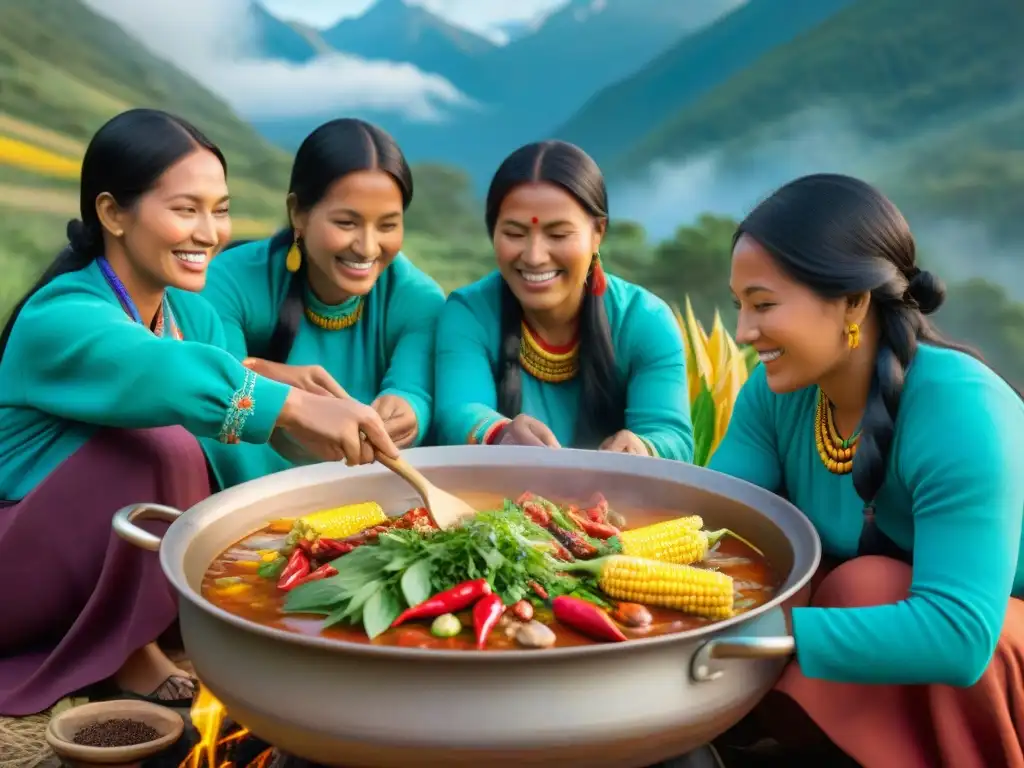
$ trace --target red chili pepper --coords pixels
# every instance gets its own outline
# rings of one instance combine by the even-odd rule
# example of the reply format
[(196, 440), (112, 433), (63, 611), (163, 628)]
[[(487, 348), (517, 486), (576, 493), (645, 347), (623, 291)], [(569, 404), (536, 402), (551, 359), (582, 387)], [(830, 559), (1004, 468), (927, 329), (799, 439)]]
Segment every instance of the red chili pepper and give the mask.
[(585, 515), (592, 521), (597, 522), (606, 523), (610, 507), (607, 501), (603, 495), (596, 492), (584, 510)]
[(469, 607), (482, 598), (492, 594), (492, 589), (486, 579), (477, 579), (462, 583), (406, 610), (396, 618), (391, 627), (396, 627), (411, 619), (432, 618), (448, 613), (456, 613)]
[(316, 543), (313, 549), (313, 555), (322, 560), (335, 559), (349, 553), (357, 547), (357, 544), (331, 539), (320, 538)]
[(549, 596), (547, 591), (538, 583), (534, 581), (529, 581), (528, 585), (534, 592), (537, 596), (543, 600), (547, 600)]
[(485, 648), (488, 637), (505, 611), (505, 607), (500, 596), (495, 594), (490, 594), (481, 598), (473, 607), (473, 621), (476, 640), (476, 647), (481, 650)]
[(282, 587), (283, 591), (290, 591), (295, 588), (302, 585), (325, 578), (337, 575), (338, 571), (329, 564), (324, 564), (315, 570), (300, 578), (286, 586)]
[(592, 639), (610, 641), (624, 641), (628, 638), (603, 610), (591, 603), (581, 599), (569, 596), (558, 596), (552, 602), (553, 616), (560, 622)]
[(315, 543), (307, 539), (303, 538), (298, 540), (296, 547), (307, 553), (308, 555), (312, 555), (315, 547)]
[(535, 499), (535, 495), (530, 492), (524, 492), (516, 499), (515, 504), (519, 506), (522, 506), (531, 500)]
[(533, 522), (542, 527), (547, 528), (551, 523), (551, 514), (540, 505), (532, 501), (526, 503), (522, 506), (525, 515)]
[(278, 588), (286, 591), (295, 586), (296, 582), (309, 574), (311, 569), (311, 564), (308, 556), (301, 548), (296, 548), (290, 557), (278, 580)]
[(581, 513), (570, 514), (571, 519), (589, 536), (604, 540), (619, 535), (620, 531), (615, 527), (609, 524), (592, 520)]

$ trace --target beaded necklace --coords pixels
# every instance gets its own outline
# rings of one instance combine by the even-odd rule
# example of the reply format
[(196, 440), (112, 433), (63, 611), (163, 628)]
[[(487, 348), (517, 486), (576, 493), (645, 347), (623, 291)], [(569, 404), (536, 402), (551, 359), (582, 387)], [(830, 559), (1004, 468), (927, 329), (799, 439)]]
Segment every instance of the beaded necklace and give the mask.
[(528, 373), (539, 380), (551, 383), (562, 383), (575, 377), (579, 369), (579, 343), (578, 338), (567, 345), (557, 347), (546, 343), (523, 321), (521, 328), (521, 338), (519, 358), (520, 366)]
[[(98, 257), (96, 261), (106, 281), (117, 297), (124, 310), (133, 321), (141, 325), (145, 325), (135, 304), (123, 283), (104, 257)], [(172, 313), (165, 290), (152, 331), (157, 336), (171, 337), (181, 340), (182, 336)]]
[(355, 297), (335, 306), (325, 304), (315, 297), (308, 285), (305, 292), (304, 311), (305, 317), (314, 325), (324, 330), (331, 331), (341, 330), (355, 325), (361, 317), (365, 303), (365, 297)]
[(819, 457), (827, 469), (834, 474), (847, 474), (851, 472), (860, 434), (859, 428), (849, 439), (843, 439), (839, 434), (834, 422), (832, 406), (824, 392), (819, 389), (815, 418), (815, 441)]

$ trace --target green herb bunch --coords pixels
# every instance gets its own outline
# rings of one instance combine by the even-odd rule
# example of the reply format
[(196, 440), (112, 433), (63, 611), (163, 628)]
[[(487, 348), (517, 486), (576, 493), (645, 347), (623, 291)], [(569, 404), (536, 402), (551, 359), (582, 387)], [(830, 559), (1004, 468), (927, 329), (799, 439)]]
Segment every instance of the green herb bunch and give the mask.
[(397, 529), (381, 534), (376, 544), (367, 544), (332, 562), (337, 575), (297, 587), (286, 598), (285, 611), (325, 616), (325, 627), (340, 623), (362, 624), (371, 640), (384, 632), (404, 609), (419, 604), (432, 596), (465, 581), (485, 578), (508, 606), (524, 598), (537, 599), (531, 583), (537, 584), (552, 597), (568, 593), (603, 604), (593, 580), (559, 572), (558, 561), (548, 554), (552, 541), (550, 533), (530, 520), (517, 505), (507, 500), (502, 510), (482, 512), (456, 529), (424, 533), (407, 529)]

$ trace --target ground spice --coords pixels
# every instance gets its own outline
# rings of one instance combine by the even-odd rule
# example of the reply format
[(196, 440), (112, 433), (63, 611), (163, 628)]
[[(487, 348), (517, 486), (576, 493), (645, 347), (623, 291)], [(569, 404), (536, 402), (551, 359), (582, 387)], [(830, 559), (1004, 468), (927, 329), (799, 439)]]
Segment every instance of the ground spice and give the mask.
[(83, 727), (76, 732), (73, 738), (74, 743), (84, 746), (99, 747), (119, 747), (132, 746), (145, 743), (160, 738), (160, 733), (150, 725), (139, 721), (123, 718), (115, 718), (109, 720), (93, 723)]

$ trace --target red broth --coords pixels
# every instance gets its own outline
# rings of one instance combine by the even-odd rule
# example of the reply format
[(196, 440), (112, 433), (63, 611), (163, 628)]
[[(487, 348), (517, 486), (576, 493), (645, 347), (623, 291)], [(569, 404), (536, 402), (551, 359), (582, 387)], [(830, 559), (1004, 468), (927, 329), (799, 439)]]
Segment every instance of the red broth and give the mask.
[[(222, 609), (258, 624), (301, 634), (374, 645), (447, 649), (474, 649), (472, 619), (468, 612), (458, 615), (464, 630), (453, 638), (439, 638), (430, 634), (429, 622), (413, 623), (387, 631), (373, 640), (368, 639), (361, 626), (336, 625), (324, 630), (322, 617), (283, 613), (285, 594), (278, 590), (274, 580), (261, 578), (256, 572), (261, 552), (282, 547), (286, 534), (269, 525), (235, 544), (215, 559), (204, 576), (201, 588), (203, 596)], [(747, 611), (771, 600), (780, 582), (767, 560), (745, 543), (726, 536), (699, 566), (716, 568), (734, 578), (737, 612)], [(654, 621), (645, 628), (621, 627), (628, 637), (637, 638), (676, 633), (707, 625), (710, 620), (667, 609), (648, 606)], [(587, 645), (595, 642), (554, 621), (549, 611), (538, 609), (535, 618), (549, 626), (556, 633), (555, 647)], [(619, 510), (632, 528), (683, 514), (678, 512), (665, 513), (658, 510)], [(488, 642), (488, 650), (522, 649), (510, 634), (495, 630)], [(477, 494), (460, 494), (477, 509), (500, 508), (502, 498)], [(240, 579), (235, 585), (220, 588), (216, 581), (228, 577)]]

